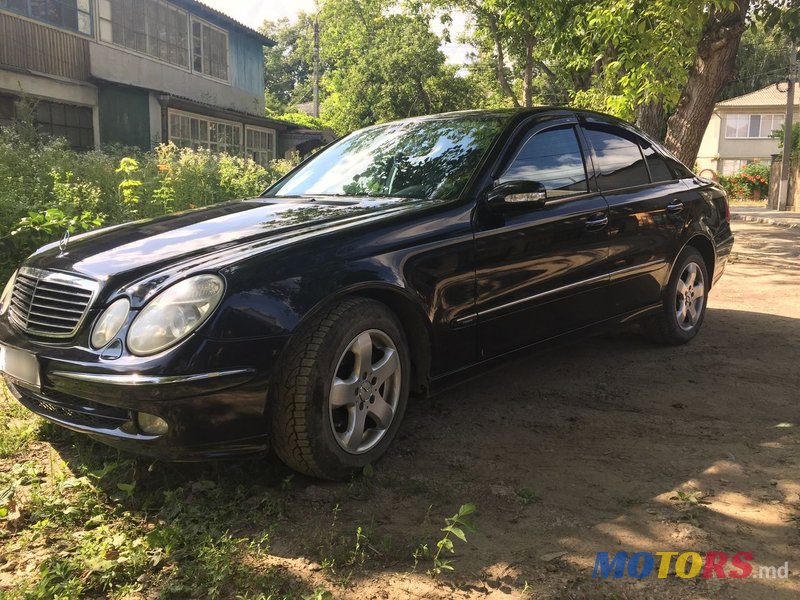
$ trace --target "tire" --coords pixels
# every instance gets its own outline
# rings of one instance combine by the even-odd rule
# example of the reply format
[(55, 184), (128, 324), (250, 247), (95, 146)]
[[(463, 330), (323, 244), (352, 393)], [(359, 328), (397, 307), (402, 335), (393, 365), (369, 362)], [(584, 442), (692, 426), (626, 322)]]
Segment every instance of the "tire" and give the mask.
[(364, 298), (348, 298), (324, 311), (295, 334), (281, 360), (268, 398), (272, 444), (276, 454), (289, 467), (304, 474), (331, 480), (346, 479), (383, 455), (395, 436), (403, 417), (408, 399), (410, 375), (410, 357), (404, 332), (395, 314), (380, 302)]
[(707, 267), (701, 254), (694, 247), (686, 247), (676, 261), (663, 298), (663, 311), (650, 320), (648, 330), (651, 336), (656, 342), (668, 345), (678, 345), (687, 343), (695, 337), (701, 328), (706, 313), (709, 278)]

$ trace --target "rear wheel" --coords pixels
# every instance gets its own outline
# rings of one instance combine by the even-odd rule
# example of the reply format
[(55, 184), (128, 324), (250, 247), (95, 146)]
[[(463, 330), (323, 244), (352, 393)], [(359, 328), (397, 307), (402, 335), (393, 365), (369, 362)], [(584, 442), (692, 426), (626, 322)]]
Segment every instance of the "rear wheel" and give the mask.
[(702, 255), (693, 247), (686, 247), (677, 260), (664, 296), (662, 313), (652, 318), (649, 329), (652, 337), (658, 342), (674, 345), (686, 343), (696, 335), (702, 326), (707, 306), (708, 272)]
[(355, 298), (345, 300), (334, 306), (298, 332), (278, 370), (270, 396), (270, 406), (273, 447), (282, 461), (297, 471), (326, 479), (343, 479), (380, 458), (394, 438), (403, 416), (408, 398), (410, 362), (406, 340), (397, 318), (384, 304), (368, 299)]

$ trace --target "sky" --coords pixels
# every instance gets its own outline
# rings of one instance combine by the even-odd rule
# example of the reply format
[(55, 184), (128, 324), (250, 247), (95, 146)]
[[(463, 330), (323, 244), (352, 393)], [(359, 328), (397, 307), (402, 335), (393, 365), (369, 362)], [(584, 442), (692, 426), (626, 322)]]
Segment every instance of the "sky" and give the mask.
[[(265, 19), (275, 20), (285, 17), (294, 20), (298, 12), (313, 12), (315, 8), (315, 0), (200, 0), (204, 3), (252, 28), (258, 28)], [(466, 61), (466, 55), (470, 48), (462, 44), (452, 43), (443, 45), (442, 49), (451, 64), (463, 65)], [(466, 16), (456, 12), (453, 16), (453, 25), (451, 29), (451, 37), (455, 38), (465, 28)], [(441, 27), (436, 22), (433, 29), (441, 35)]]

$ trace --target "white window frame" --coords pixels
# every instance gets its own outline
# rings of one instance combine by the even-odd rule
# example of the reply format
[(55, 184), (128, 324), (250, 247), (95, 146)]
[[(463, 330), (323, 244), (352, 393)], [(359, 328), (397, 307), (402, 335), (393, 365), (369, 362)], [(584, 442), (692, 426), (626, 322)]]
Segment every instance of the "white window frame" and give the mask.
[[(265, 166), (271, 161), (275, 160), (277, 153), (276, 145), (277, 137), (275, 130), (256, 126), (246, 125), (245, 130), (244, 149), (246, 158), (250, 158), (260, 165)], [(252, 148), (247, 141), (247, 135), (248, 131), (267, 134), (268, 138), (271, 138), (271, 148)], [(253, 156), (253, 153), (266, 154), (266, 161), (262, 162)]]
[[(751, 159), (726, 158), (721, 159), (720, 174), (724, 176), (729, 176), (734, 175), (740, 171), (741, 169), (754, 161)], [(732, 169), (727, 165), (733, 165)]]
[(182, 8), (164, 0), (155, 0), (160, 4), (164, 5), (180, 14), (184, 18), (187, 36), (186, 50), (187, 64), (183, 65), (163, 59), (159, 57), (124, 45), (113, 41), (113, 26), (111, 6), (110, 0), (99, 0), (96, 21), (97, 41), (104, 45), (110, 46), (125, 52), (190, 73), (192, 56), (190, 19), (190, 13)]
[[(728, 113), (725, 117), (725, 139), (770, 139), (769, 135), (765, 136), (760, 136), (761, 126), (765, 117), (769, 117), (771, 120), (771, 124), (774, 125), (776, 118), (780, 118), (780, 125), (785, 121), (785, 115), (781, 113)], [(728, 122), (733, 117), (747, 117), (747, 135), (743, 136), (735, 135), (729, 135), (728, 130)], [(760, 116), (759, 132), (759, 136), (750, 136), (750, 122), (753, 116)], [(776, 128), (770, 129), (770, 133), (776, 130)]]
[[(189, 22), (189, 62), (192, 72), (200, 76), (205, 77), (214, 81), (230, 84), (231, 75), (230, 58), (230, 44), (228, 32), (194, 15), (190, 15)], [(224, 36), (225, 42), (226, 73), (227, 77), (224, 79), (196, 70), (194, 64), (194, 28), (193, 26), (195, 22), (201, 24), (201, 34), (200, 38), (201, 48), (201, 65), (202, 65), (204, 53), (204, 44), (202, 32), (202, 27), (207, 27), (220, 33)]]
[[(168, 108), (167, 112), (168, 134), (168, 141), (175, 143), (180, 147), (202, 147), (216, 153), (224, 153), (234, 156), (242, 156), (246, 141), (244, 135), (244, 131), (241, 123), (207, 116), (200, 114)], [(172, 122), (172, 116), (185, 117), (207, 122), (207, 132), (208, 138), (204, 140), (197, 139), (197, 144), (191, 137), (191, 130), (190, 133), (190, 146), (180, 143), (175, 142), (174, 139), (184, 140), (181, 136), (175, 136), (173, 131)], [(228, 144), (225, 144), (225, 150), (218, 149), (211, 150), (210, 134), (211, 124), (219, 124), (233, 127), (239, 131), (239, 150), (236, 154), (228, 151)], [(215, 142), (218, 146), (220, 142)]]

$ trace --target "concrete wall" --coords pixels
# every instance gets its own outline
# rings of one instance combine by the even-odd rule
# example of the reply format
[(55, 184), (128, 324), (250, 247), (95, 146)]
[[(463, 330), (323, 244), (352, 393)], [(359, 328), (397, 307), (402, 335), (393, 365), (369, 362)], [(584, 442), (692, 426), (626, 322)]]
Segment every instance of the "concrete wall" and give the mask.
[(697, 161), (697, 172), (701, 172), (706, 169), (710, 169), (716, 172), (719, 172), (718, 155), (722, 121), (718, 113), (714, 112), (704, 134), (698, 154)]
[(254, 95), (252, 91), (245, 90), (195, 74), (103, 43), (90, 43), (91, 75), (105, 80), (177, 95), (220, 107), (262, 116), (264, 112), (263, 88), (259, 95)]

